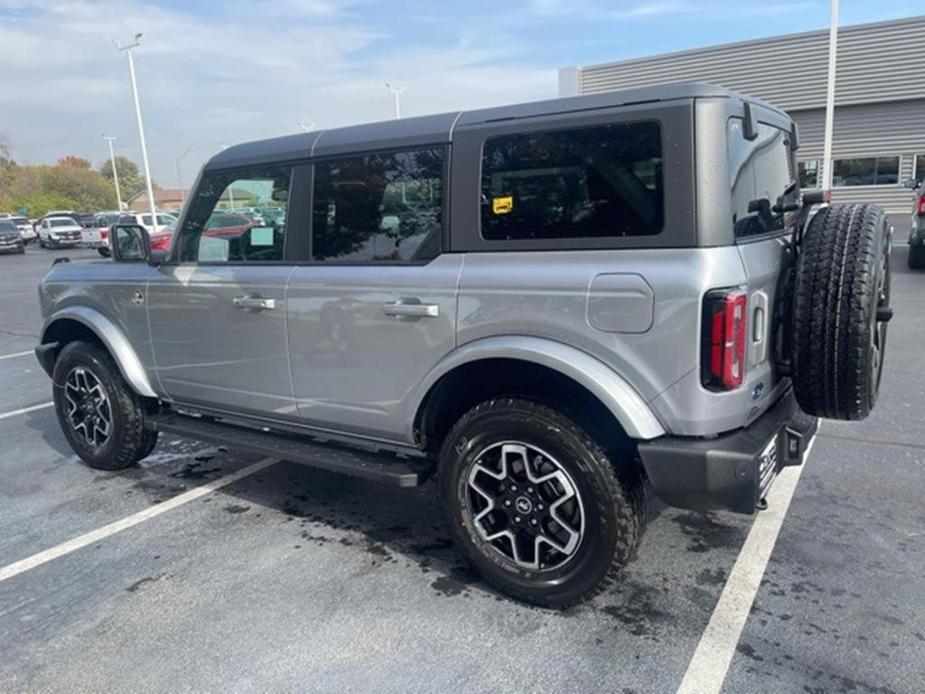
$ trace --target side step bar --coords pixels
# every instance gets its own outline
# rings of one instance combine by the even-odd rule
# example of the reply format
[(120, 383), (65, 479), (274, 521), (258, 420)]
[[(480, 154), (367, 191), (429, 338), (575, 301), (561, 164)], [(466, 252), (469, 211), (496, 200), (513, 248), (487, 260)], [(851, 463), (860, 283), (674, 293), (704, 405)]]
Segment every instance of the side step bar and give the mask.
[(282, 433), (270, 433), (257, 429), (218, 421), (210, 417), (194, 417), (168, 412), (147, 416), (147, 424), (157, 430), (225, 446), (229, 448), (278, 458), (340, 473), (388, 482), (401, 487), (415, 487), (423, 483), (433, 470), (433, 463), (426, 459), (403, 458), (390, 453), (359, 450), (343, 445), (317, 442), (307, 437)]

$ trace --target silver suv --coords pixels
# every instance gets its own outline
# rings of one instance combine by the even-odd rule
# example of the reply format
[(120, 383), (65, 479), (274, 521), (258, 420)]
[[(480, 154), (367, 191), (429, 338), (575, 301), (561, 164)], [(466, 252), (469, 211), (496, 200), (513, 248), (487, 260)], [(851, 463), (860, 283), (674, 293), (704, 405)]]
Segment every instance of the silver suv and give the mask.
[[(72, 447), (89, 466), (112, 470), (132, 465), (152, 451), (162, 430), (408, 487), (434, 479), (452, 534), (485, 580), (516, 598), (544, 606), (567, 607), (597, 592), (618, 576), (641, 536), (646, 491), (678, 507), (753, 513), (783, 466), (800, 464), (820, 417), (863, 418), (875, 404), (889, 316), (889, 227), (881, 209), (870, 205), (824, 206), (821, 191), (799, 191), (795, 172), (796, 128), (785, 112), (713, 85), (683, 84), (409, 119), (288, 136), (229, 148), (205, 164), (167, 252), (150, 250), (143, 226), (113, 226), (113, 261), (58, 263), (40, 284), (44, 328), (36, 354), (53, 380), (57, 415)], [(259, 217), (228, 213), (243, 207), (260, 210)]]

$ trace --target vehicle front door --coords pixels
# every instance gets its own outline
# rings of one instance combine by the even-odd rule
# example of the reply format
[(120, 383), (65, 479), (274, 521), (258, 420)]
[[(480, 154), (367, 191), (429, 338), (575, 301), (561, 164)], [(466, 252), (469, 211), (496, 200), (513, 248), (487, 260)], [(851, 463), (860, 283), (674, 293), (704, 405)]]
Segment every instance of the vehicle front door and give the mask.
[(446, 151), (444, 147), (426, 147), (411, 150), (359, 155), (319, 160), (314, 167), (311, 246), (308, 261), (297, 266), (290, 280), (288, 301), (290, 353), (295, 394), (301, 413), (310, 425), (403, 442), (411, 439), (408, 406), (415, 389), (440, 359), (453, 349), (455, 341), (456, 288), (463, 256), (442, 253)]
[[(158, 268), (149, 282), (148, 301), (151, 334), (158, 377), (163, 390), (177, 402), (271, 418), (296, 418), (287, 351), (286, 330), (286, 282), (293, 267), (284, 259), (287, 234), (287, 203), (293, 167), (279, 166), (209, 172), (204, 174), (170, 252), (170, 262)], [(279, 216), (259, 226), (244, 218), (227, 212), (234, 200), (244, 199), (279, 210)]]

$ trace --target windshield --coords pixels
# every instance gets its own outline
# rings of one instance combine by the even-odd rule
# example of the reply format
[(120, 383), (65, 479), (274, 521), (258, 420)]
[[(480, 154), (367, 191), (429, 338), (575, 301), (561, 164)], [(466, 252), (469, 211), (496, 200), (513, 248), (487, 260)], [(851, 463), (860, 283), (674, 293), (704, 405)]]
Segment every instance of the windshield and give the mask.
[(68, 218), (60, 218), (56, 219), (49, 219), (49, 226), (54, 227), (64, 227), (75, 226), (76, 222)]
[(14, 217), (9, 219), (11, 222), (17, 225), (24, 225), (29, 223), (27, 219), (23, 217)]
[(16, 232), (18, 231), (15, 225), (10, 221), (4, 219), (0, 221), (0, 232)]

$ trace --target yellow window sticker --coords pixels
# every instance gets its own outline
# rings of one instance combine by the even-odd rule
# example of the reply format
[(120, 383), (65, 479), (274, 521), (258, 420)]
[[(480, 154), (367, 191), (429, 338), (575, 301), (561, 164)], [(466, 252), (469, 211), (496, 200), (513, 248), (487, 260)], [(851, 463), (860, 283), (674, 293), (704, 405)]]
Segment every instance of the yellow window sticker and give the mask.
[(498, 215), (509, 214), (513, 209), (513, 196), (505, 196), (503, 197), (496, 197), (492, 199), (492, 208), (493, 214)]

